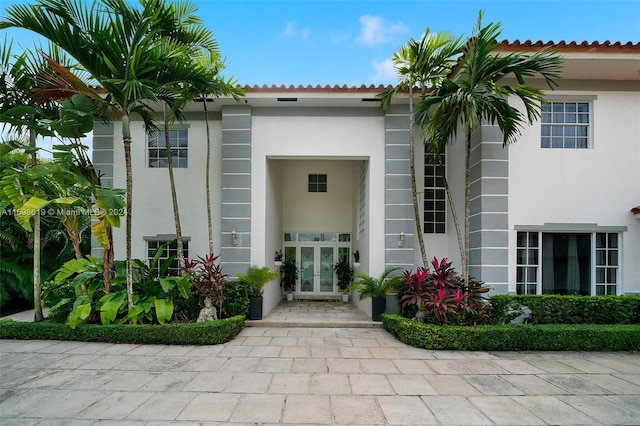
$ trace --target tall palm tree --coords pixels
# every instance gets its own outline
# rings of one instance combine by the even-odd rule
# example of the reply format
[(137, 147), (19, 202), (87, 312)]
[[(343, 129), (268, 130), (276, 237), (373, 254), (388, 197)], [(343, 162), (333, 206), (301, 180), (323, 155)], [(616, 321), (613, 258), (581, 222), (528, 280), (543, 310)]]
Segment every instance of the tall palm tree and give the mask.
[[(500, 45), (497, 40), (501, 33), (501, 25), (492, 23), (482, 27), (483, 12), (479, 11), (477, 24), (464, 48), (464, 54), (453, 77), (444, 81), (430, 93), (416, 107), (417, 121), (423, 126), (423, 134), (433, 153), (440, 154), (456, 135), (459, 125), (463, 129), (466, 139), (465, 162), (465, 221), (464, 228), (465, 238), (462, 270), (466, 285), (469, 285), (469, 231), (470, 201), (470, 167), (471, 131), (484, 122), (498, 125), (502, 132), (504, 145), (516, 142), (525, 122), (532, 123), (540, 117), (541, 103), (544, 99), (543, 89), (526, 85), (525, 78), (540, 75), (551, 89), (558, 85), (555, 81), (560, 75), (562, 60), (558, 54), (546, 49), (529, 54), (518, 52), (502, 55), (496, 52)], [(509, 103), (509, 96), (517, 97), (524, 103), (526, 115)], [(516, 78), (515, 85), (505, 81), (506, 77)]]
[(400, 91), (408, 90), (409, 96), (410, 167), (415, 224), (423, 265), (429, 265), (423, 236), (416, 180), (414, 136), (415, 131), (414, 102), (414, 86), (419, 84), (421, 97), (425, 95), (427, 89), (433, 89), (448, 75), (461, 52), (461, 38), (455, 39), (449, 32), (432, 33), (428, 27), (420, 40), (411, 39), (394, 54), (392, 59), (399, 81), (397, 85), (377, 95), (382, 99), (381, 107), (386, 110), (390, 107), (392, 98)]
[(181, 29), (191, 24), (188, 19), (176, 23), (169, 19), (173, 5), (167, 5), (166, 0), (140, 0), (140, 8), (125, 0), (104, 0), (91, 3), (69, 0), (39, 0), (33, 5), (11, 5), (6, 10), (6, 16), (0, 23), (0, 29), (18, 27), (33, 31), (56, 44), (69, 55), (88, 73), (92, 76), (102, 93), (80, 83), (74, 75), (61, 67), (57, 71), (70, 83), (66, 90), (84, 93), (107, 104), (113, 115), (121, 120), (126, 172), (126, 277), (129, 308), (133, 306), (132, 248), (131, 244), (133, 209), (133, 179), (131, 157), (131, 116), (136, 113), (141, 117), (148, 132), (156, 130), (157, 116), (152, 106), (154, 102), (167, 102), (172, 107), (179, 98), (178, 92), (167, 88), (176, 82), (189, 80), (195, 71), (189, 58), (191, 51), (178, 39), (171, 34), (167, 35), (167, 27)]
[(237, 85), (236, 80), (232, 77), (225, 79), (220, 75), (224, 67), (224, 63), (219, 54), (212, 52), (208, 54), (203, 54), (196, 59), (200, 67), (209, 72), (210, 76), (203, 85), (191, 84), (189, 90), (189, 94), (192, 99), (200, 97), (202, 100), (206, 131), (206, 140), (207, 146), (205, 172), (205, 181), (206, 211), (208, 234), (209, 250), (210, 254), (214, 252), (210, 183), (211, 163), (211, 134), (207, 106), (208, 96), (230, 96), (237, 101), (244, 93), (244, 89)]

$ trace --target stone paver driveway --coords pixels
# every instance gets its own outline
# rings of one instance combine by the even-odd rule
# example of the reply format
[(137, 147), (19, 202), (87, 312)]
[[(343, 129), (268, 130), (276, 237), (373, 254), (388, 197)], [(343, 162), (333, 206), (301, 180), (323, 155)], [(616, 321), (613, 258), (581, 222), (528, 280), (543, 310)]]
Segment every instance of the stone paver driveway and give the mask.
[(247, 327), (230, 343), (214, 346), (183, 346), (137, 345), (47, 341), (0, 341), (0, 425), (205, 425), (338, 424), (361, 425), (391, 424), (396, 425), (574, 425), (581, 424), (640, 425), (640, 355), (627, 353), (522, 352), (470, 352), (421, 350), (405, 346), (382, 329), (360, 328), (271, 328)]

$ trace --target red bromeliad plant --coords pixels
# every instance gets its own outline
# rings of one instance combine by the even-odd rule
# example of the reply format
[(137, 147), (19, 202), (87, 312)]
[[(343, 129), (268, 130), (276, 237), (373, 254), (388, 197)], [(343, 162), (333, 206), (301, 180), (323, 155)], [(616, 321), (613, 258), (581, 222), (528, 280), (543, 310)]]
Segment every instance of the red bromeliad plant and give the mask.
[(432, 273), (420, 267), (415, 274), (409, 270), (404, 273), (404, 282), (405, 288), (401, 297), (402, 311), (404, 315), (417, 309), (418, 315), (424, 318), (442, 324), (476, 324), (486, 322), (488, 315), (482, 301), (478, 298), (474, 297), (476, 293), (481, 293), (486, 291), (479, 282), (474, 283), (473, 291), (466, 287), (446, 257), (439, 261), (434, 257), (431, 263), (433, 268)]
[(199, 296), (209, 300), (213, 306), (222, 306), (222, 289), (227, 275), (223, 273), (221, 264), (215, 262), (220, 257), (212, 254), (207, 254), (204, 258), (200, 257), (190, 261), (185, 259), (185, 272), (193, 286), (195, 293)]

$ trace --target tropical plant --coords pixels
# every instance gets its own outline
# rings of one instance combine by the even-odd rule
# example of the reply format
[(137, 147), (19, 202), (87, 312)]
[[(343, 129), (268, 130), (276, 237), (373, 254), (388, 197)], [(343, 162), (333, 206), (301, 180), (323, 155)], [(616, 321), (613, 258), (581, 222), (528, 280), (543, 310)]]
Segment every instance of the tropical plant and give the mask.
[(283, 262), (280, 268), (280, 271), (282, 275), (282, 283), (283, 289), (287, 292), (292, 292), (295, 288), (297, 280), (299, 276), (299, 269), (296, 263), (296, 259), (292, 257), (287, 257)]
[(252, 264), (247, 270), (246, 274), (236, 274), (236, 277), (248, 284), (251, 289), (250, 296), (263, 296), (263, 287), (269, 282), (279, 277), (279, 274), (270, 270), (267, 266), (260, 267)]
[(383, 298), (390, 293), (397, 284), (401, 282), (403, 276), (393, 276), (392, 274), (402, 268), (397, 267), (392, 267), (384, 270), (380, 276), (376, 278), (361, 272), (355, 273), (356, 281), (356, 288), (359, 292), (360, 301), (367, 298)]
[(431, 272), (423, 268), (418, 268), (414, 274), (411, 270), (404, 271), (404, 281), (400, 287), (401, 310), (404, 316), (419, 318), (426, 322), (431, 322), (443, 324), (473, 325), (487, 323), (489, 319), (489, 307), (482, 299), (480, 294), (489, 290), (480, 282), (474, 282), (474, 290), (470, 291), (446, 257), (440, 260), (434, 257), (431, 262), (432, 268)]
[(414, 130), (415, 126), (414, 107), (414, 86), (419, 85), (422, 97), (427, 89), (431, 89), (439, 84), (449, 74), (461, 52), (461, 38), (455, 39), (447, 32), (433, 33), (427, 28), (421, 39), (417, 40), (412, 38), (393, 55), (392, 60), (399, 81), (397, 85), (378, 94), (382, 100), (381, 107), (386, 110), (390, 108), (392, 99), (400, 91), (408, 90), (409, 98), (409, 132), (410, 154), (410, 170), (415, 223), (417, 236), (422, 258), (423, 265), (427, 265), (427, 256), (421, 222), (420, 208), (416, 181), (415, 162)]
[[(463, 263), (462, 277), (465, 283), (469, 283), (470, 164), (471, 132), (484, 122), (497, 125), (502, 132), (504, 145), (517, 141), (524, 122), (532, 123), (539, 118), (544, 94), (541, 89), (527, 85), (525, 78), (541, 75), (550, 89), (556, 86), (555, 79), (559, 77), (562, 63), (559, 55), (547, 49), (541, 49), (533, 53), (516, 52), (501, 55), (496, 51), (500, 46), (497, 40), (501, 33), (501, 25), (492, 23), (482, 27), (483, 12), (481, 10), (471, 37), (464, 46), (463, 55), (453, 76), (434, 88), (416, 107), (415, 111), (417, 123), (423, 127), (423, 135), (433, 155), (440, 155), (456, 135), (460, 126), (466, 135), (465, 166), (465, 201), (464, 250), (461, 254)], [(508, 103), (510, 95), (523, 101), (526, 115)], [(511, 84), (505, 77), (514, 77), (517, 83)]]
[(96, 102), (104, 105), (113, 115), (121, 119), (126, 171), (126, 276), (128, 307), (133, 308), (133, 279), (131, 238), (133, 213), (133, 180), (131, 158), (131, 145), (132, 141), (130, 125), (132, 113), (141, 117), (148, 132), (156, 130), (157, 116), (153, 108), (154, 102), (165, 102), (173, 108), (180, 99), (180, 93), (175, 88), (179, 86), (179, 82), (190, 82), (197, 76), (204, 77), (191, 58), (193, 52), (180, 37), (188, 31), (191, 20), (177, 11), (184, 10), (183, 3), (168, 4), (163, 0), (140, 0), (140, 8), (125, 0), (103, 0), (100, 5), (64, 0), (40, 0), (32, 5), (12, 5), (7, 8), (5, 16), (0, 23), (0, 29), (15, 27), (27, 29), (36, 33), (56, 44), (76, 61), (80, 68), (92, 76), (100, 90), (96, 90), (48, 56), (48, 61), (55, 70), (50, 80), (65, 84), (65, 91), (85, 94)]
[(185, 261), (185, 275), (190, 281), (196, 295), (205, 299), (205, 306), (208, 298), (210, 304), (219, 308), (220, 314), (215, 313), (216, 319), (221, 318), (223, 295), (223, 288), (227, 275), (223, 273), (221, 264), (216, 263), (219, 257), (213, 254), (209, 254), (204, 257), (200, 257), (191, 261)]
[(343, 293), (350, 291), (353, 280), (354, 275), (354, 271), (347, 259), (342, 259), (333, 266), (338, 281), (337, 284), (339, 289)]

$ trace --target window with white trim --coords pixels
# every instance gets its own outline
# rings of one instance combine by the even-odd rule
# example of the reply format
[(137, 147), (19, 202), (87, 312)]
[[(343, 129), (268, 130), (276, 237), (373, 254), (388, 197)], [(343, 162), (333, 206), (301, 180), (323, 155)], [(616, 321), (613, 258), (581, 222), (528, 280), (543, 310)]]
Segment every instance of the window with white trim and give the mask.
[(424, 233), (446, 233), (446, 193), (444, 181), (445, 169), (445, 154), (440, 154), (439, 163), (434, 165), (434, 154), (429, 153), (425, 153), (424, 176)]
[[(188, 129), (174, 129), (169, 131), (169, 139), (171, 150), (172, 164), (174, 168), (188, 168)], [(148, 168), (168, 168), (168, 158), (164, 131), (157, 131), (148, 135)]]
[(517, 232), (516, 242), (516, 294), (562, 294), (585, 295), (616, 295), (619, 291), (620, 264), (620, 234), (615, 232)]
[[(169, 262), (167, 274), (173, 276), (178, 275), (180, 271), (179, 262), (177, 256), (178, 252), (177, 247), (177, 241), (148, 240), (147, 243), (148, 256), (147, 257), (149, 266), (159, 272), (165, 263)], [(183, 254), (185, 259), (188, 259), (188, 240), (183, 240)], [(163, 248), (156, 264), (152, 265), (153, 258), (161, 247)]]
[(572, 149), (588, 149), (590, 144), (590, 103), (586, 102), (551, 102), (547, 103), (542, 103), (541, 128), (541, 148), (547, 148)]
[(308, 192), (327, 192), (327, 174), (308, 174)]
[(613, 295), (617, 294), (618, 269), (619, 265), (618, 257), (619, 253), (618, 237), (618, 233), (596, 233), (596, 295)]

